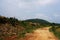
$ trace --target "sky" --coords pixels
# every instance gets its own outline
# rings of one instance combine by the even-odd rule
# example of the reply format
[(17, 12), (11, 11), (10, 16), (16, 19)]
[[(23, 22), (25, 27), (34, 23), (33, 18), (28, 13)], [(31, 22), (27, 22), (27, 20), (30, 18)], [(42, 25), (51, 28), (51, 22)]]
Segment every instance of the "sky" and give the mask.
[(0, 0), (0, 15), (8, 17), (14, 17), (19, 19), (20, 20), (30, 19), (37, 18), (46, 20), (50, 22), (60, 23), (60, 0)]

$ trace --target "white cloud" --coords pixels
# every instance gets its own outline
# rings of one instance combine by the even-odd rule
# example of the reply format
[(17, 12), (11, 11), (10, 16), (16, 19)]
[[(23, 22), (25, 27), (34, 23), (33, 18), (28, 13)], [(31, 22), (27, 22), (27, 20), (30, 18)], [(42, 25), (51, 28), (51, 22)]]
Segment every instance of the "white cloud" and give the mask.
[(55, 18), (60, 17), (60, 14), (55, 14), (57, 13), (53, 14), (53, 15)]
[[(45, 12), (45, 10), (44, 9), (47, 9), (46, 11), (48, 10), (48, 14), (50, 12), (49, 10), (52, 10), (53, 11), (52, 9), (54, 8), (52, 8), (51, 9), (50, 8), (48, 9), (48, 8), (45, 8), (45, 6), (48, 6), (54, 4), (59, 1), (58, 0), (2, 0), (2, 2), (0, 3), (1, 5), (0, 6), (3, 6), (1, 8), (2, 9), (2, 13), (4, 13), (6, 16), (17, 16), (18, 17), (18, 16), (24, 19), (28, 17), (28, 18), (33, 18), (31, 17), (32, 16), (32, 14), (35, 15), (35, 18), (47, 19), (46, 20), (53, 20), (54, 17), (56, 19), (56, 17), (60, 17), (60, 15), (57, 14), (52, 15), (52, 17), (51, 16), (50, 17), (45, 14), (44, 13), (42, 14), (42, 13), (37, 13), (40, 12), (40, 11), (42, 12), (43, 11), (43, 12)], [(26, 13), (28, 13), (27, 15)], [(34, 13), (36, 13), (36, 15)], [(43, 7), (40, 6), (43, 6)], [(39, 9), (42, 8), (42, 9)], [(27, 17), (24, 16), (27, 16)], [(30, 14), (30, 13), (32, 13)], [(52, 6), (53, 7), (53, 6)], [(44, 8), (43, 7), (44, 7)], [(56, 7), (57, 8), (57, 7)], [(42, 11), (41, 11), (42, 10)], [(27, 16), (28, 15), (28, 16)]]
[(52, 20), (52, 18), (42, 13), (39, 13), (35, 15), (35, 18), (38, 18), (50, 21)]
[(32, 3), (35, 5), (45, 6), (48, 5), (53, 4), (58, 2), (58, 0), (36, 0)]
[(33, 10), (35, 8), (46, 7), (44, 6), (52, 5), (58, 2), (58, 0), (32, 0), (28, 2), (27, 2), (23, 0), (24, 1), (20, 1), (18, 7), (19, 5), (19, 8), (29, 9), (30, 11), (30, 9)]
[(38, 13), (40, 14), (36, 14), (35, 17), (36, 18), (37, 18), (46, 19), (44, 18), (48, 19), (48, 16), (44, 15), (46, 14)]
[(35, 3), (35, 4), (40, 5), (45, 5), (50, 4), (54, 1), (52, 0), (37, 0)]
[[(28, 1), (24, 0), (4, 0), (4, 2), (7, 2), (5, 3), (11, 6), (18, 7), (16, 8), (20, 8), (23, 9), (21, 8), (26, 9), (33, 9), (35, 5), (36, 6), (38, 7), (41, 6), (46, 6), (48, 3), (48, 5), (52, 4), (56, 2), (56, 0), (33, 0), (29, 1), (29, 0)], [(8, 7), (8, 6), (7, 5), (7, 7)]]

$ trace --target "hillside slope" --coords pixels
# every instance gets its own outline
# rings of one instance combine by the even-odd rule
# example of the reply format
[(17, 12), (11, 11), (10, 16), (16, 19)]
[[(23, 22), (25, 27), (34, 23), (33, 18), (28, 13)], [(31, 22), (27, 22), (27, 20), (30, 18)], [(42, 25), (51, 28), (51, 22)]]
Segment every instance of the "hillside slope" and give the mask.
[[(38, 39), (40, 39), (39, 37), (41, 36), (38, 37), (36, 34), (37, 33), (39, 36), (41, 32), (41, 35), (43, 35), (42, 38), (43, 38), (44, 34), (46, 37), (47, 33), (49, 34), (50, 33), (51, 34), (48, 29), (48, 31), (44, 29), (43, 31), (43, 28), (45, 28), (45, 27), (50, 27), (51, 26), (51, 29), (50, 30), (53, 31), (55, 34), (59, 34), (56, 36), (60, 38), (60, 36), (59, 35), (60, 35), (60, 31), (59, 31), (60, 29), (58, 30), (58, 28), (60, 28), (60, 24), (55, 24), (55, 23), (52, 24), (52, 23), (49, 22), (41, 19), (29, 19), (29, 20), (24, 20), (24, 21), (23, 20), (18, 20), (18, 19), (11, 17), (9, 19), (8, 17), (0, 16), (0, 40), (18, 40), (19, 38), (21, 40), (23, 39), (23, 40), (27, 40), (30, 39), (30, 36), (29, 35), (30, 35), (30, 33), (32, 33), (31, 35), (36, 35), (36, 37), (38, 37)], [(40, 32), (37, 32), (36, 29), (38, 30), (39, 28), (42, 28), (42, 30), (41, 29), (39, 30)], [(33, 36), (33, 38), (35, 38), (35, 36)], [(31, 40), (35, 40), (35, 39), (31, 39)], [(55, 31), (57, 32), (55, 33)], [(29, 34), (29, 35), (26, 34)], [(57, 30), (56, 30), (57, 29)], [(34, 30), (35, 30), (35, 31)], [(45, 30), (45, 31), (44, 31)], [(36, 31), (36, 32), (35, 32)], [(32, 32), (33, 32), (33, 33)], [(31, 36), (32, 37), (32, 36)], [(48, 37), (48, 36), (47, 36)], [(53, 37), (54, 38), (54, 37)], [(42, 40), (42, 39), (41, 39)], [(46, 40), (47, 40), (47, 39)]]

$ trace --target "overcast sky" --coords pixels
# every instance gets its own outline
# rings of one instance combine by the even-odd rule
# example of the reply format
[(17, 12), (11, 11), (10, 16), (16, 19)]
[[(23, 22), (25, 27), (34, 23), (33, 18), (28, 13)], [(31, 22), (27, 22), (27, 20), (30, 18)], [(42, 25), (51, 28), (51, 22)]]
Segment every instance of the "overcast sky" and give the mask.
[(47, 21), (60, 23), (60, 0), (0, 0), (0, 15), (10, 17), (15, 17), (22, 20), (25, 19), (37, 18), (47, 20)]

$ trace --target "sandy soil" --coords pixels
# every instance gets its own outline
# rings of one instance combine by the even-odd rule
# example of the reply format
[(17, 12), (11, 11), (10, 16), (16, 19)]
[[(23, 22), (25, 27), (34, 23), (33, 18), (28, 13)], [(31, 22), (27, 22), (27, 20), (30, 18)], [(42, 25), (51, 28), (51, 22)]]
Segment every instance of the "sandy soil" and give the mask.
[(42, 28), (34, 30), (34, 32), (32, 33), (27, 33), (25, 38), (21, 40), (58, 40), (53, 33), (49, 31), (49, 27), (44, 27), (46, 28)]

